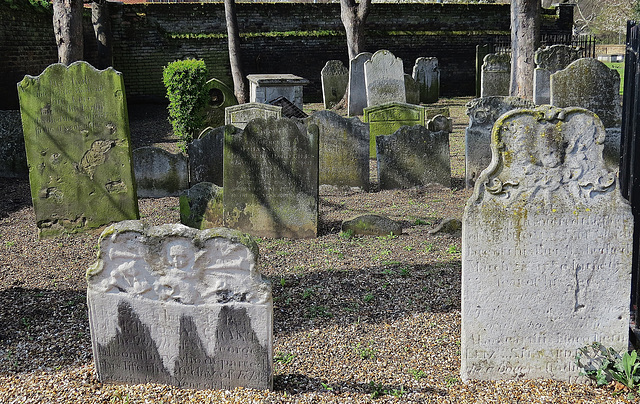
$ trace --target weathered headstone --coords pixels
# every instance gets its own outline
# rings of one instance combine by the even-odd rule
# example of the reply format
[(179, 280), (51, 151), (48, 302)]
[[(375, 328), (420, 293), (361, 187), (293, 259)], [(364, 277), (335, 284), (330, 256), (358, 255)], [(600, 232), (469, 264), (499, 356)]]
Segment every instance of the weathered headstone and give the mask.
[(453, 132), (453, 120), (443, 115), (437, 115), (427, 121), (426, 128), (433, 132), (437, 132), (441, 131), (449, 133)]
[(25, 151), (25, 146), (20, 115), (20, 111), (6, 110), (0, 110), (0, 177), (15, 178), (24, 178), (28, 177), (27, 161)]
[(434, 103), (438, 101), (440, 88), (440, 72), (438, 64), (438, 59), (434, 57), (421, 57), (417, 59), (413, 68), (413, 78), (420, 84), (420, 102), (425, 103)]
[(372, 55), (370, 60), (365, 61), (364, 65), (367, 105), (369, 107), (375, 106), (391, 102), (406, 102), (406, 98), (404, 80), (404, 71), (402, 59), (395, 57), (389, 50), (379, 50)]
[(370, 157), (376, 157), (376, 137), (382, 135), (388, 135), (392, 134), (402, 126), (426, 125), (426, 112), (425, 107), (405, 103), (395, 102), (364, 108), (364, 122), (369, 123), (370, 143)]
[(474, 99), (468, 103), (466, 112), (469, 117), (469, 124), (465, 131), (465, 181), (466, 187), (473, 187), (478, 177), (483, 170), (488, 167), (491, 160), (491, 132), (494, 124), (501, 115), (513, 109), (526, 108), (530, 108), (534, 107), (533, 102), (515, 97), (503, 97), (495, 96)]
[(378, 177), (380, 189), (391, 189), (408, 188), (436, 183), (450, 188), (451, 182), (450, 153), (449, 144), (449, 132), (432, 132), (420, 125), (410, 126), (403, 126), (390, 136), (376, 136)]
[(349, 71), (340, 60), (328, 60), (321, 71), (321, 79), (324, 107), (326, 109), (332, 109), (336, 104), (342, 100), (347, 88), (349, 80)]
[(26, 76), (18, 85), (18, 89), (33, 205), (40, 237), (54, 236), (64, 232), (73, 233), (102, 226), (115, 221), (139, 218), (133, 169), (131, 158), (130, 138), (123, 79), (120, 73), (110, 68), (100, 72), (85, 62), (75, 62), (68, 66), (57, 64), (51, 65), (38, 77)]
[(209, 182), (200, 182), (187, 190), (180, 194), (180, 218), (181, 224), (201, 230), (223, 226), (223, 188)]
[(511, 55), (507, 53), (502, 54), (489, 54), (485, 56), (482, 67), (481, 88), (481, 97), (496, 96), (509, 96), (510, 90)]
[(138, 197), (160, 198), (171, 196), (178, 196), (181, 192), (189, 187), (189, 175), (186, 156), (181, 153), (171, 153), (166, 150), (156, 147), (147, 146), (133, 150), (133, 161)]
[(606, 128), (621, 126), (622, 114), (621, 98), (619, 94), (620, 84), (620, 78), (618, 72), (607, 67), (604, 63), (592, 58), (582, 58), (572, 63), (566, 68), (551, 75), (550, 85), (551, 89), (550, 104), (559, 107), (581, 107), (596, 113)]
[(225, 108), (239, 104), (234, 94), (232, 89), (218, 79), (212, 79), (206, 82), (205, 90), (208, 94), (207, 107), (206, 105), (204, 121), (205, 128), (210, 127), (216, 128), (225, 124)]
[(417, 105), (420, 104), (420, 85), (411, 75), (405, 74), (404, 75), (405, 95), (406, 99), (406, 103)]
[(224, 222), (226, 226), (260, 237), (312, 238), (317, 236), (318, 218), (318, 128), (315, 124), (307, 126), (295, 120), (271, 118), (267, 120), (254, 118), (241, 133), (227, 135), (225, 139), (224, 164)]
[(529, 379), (539, 378), (577, 381), (580, 369), (573, 363), (577, 350), (596, 341), (619, 352), (628, 349), (633, 219), (630, 207), (620, 194), (615, 173), (606, 169), (602, 160), (604, 127), (595, 114), (580, 108), (559, 109), (545, 106), (532, 110), (511, 111), (501, 117), (494, 126), (492, 141), (493, 161), (477, 180), (473, 195), (467, 203), (463, 220), (462, 277), (462, 380)]
[(303, 86), (310, 84), (309, 80), (292, 74), (255, 74), (246, 76), (249, 82), (249, 96), (250, 102), (267, 103), (281, 96), (286, 98), (301, 110), (303, 107)]
[(266, 119), (270, 117), (278, 118), (282, 118), (282, 108), (277, 106), (268, 105), (268, 104), (252, 102), (226, 108), (225, 111), (225, 124), (234, 126), (241, 129), (244, 129), (248, 122), (256, 118)]
[(364, 190), (369, 190), (369, 133), (368, 126), (360, 121), (357, 117), (345, 118), (331, 111), (318, 111), (304, 121), (307, 125), (314, 124), (319, 127), (319, 184), (339, 186), (358, 187)]
[(108, 227), (102, 234), (99, 243), (99, 260), (87, 270), (88, 288), (87, 295), (92, 345), (97, 377), (102, 382), (133, 383), (162, 383), (190, 389), (232, 389), (239, 387), (262, 389), (272, 389), (273, 304), (270, 285), (256, 269), (258, 249), (254, 241), (242, 233), (223, 228), (200, 231), (179, 224), (145, 227), (140, 221), (124, 221)]
[(224, 139), (225, 131), (235, 132), (241, 130), (231, 124), (226, 126), (214, 128), (206, 128), (199, 136), (199, 137), (187, 145), (189, 161), (190, 184), (193, 185), (202, 182), (210, 182), (219, 186), (223, 186), (223, 161)]
[(364, 66), (365, 62), (371, 59), (372, 54), (368, 52), (364, 52), (359, 54), (349, 62), (349, 72), (348, 97), (348, 116), (363, 115), (363, 109), (367, 107), (367, 99)]
[(574, 61), (580, 58), (580, 52), (579, 48), (566, 45), (561, 45), (557, 45), (547, 46), (536, 50), (534, 58), (536, 65), (534, 72), (533, 86), (534, 94), (534, 103), (538, 105), (546, 104), (550, 104), (550, 75), (565, 68)]

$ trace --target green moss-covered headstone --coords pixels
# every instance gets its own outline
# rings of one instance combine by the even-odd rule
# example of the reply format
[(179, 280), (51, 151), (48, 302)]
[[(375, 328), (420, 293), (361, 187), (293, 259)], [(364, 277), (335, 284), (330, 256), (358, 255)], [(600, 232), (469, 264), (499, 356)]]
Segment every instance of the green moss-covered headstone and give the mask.
[(61, 64), (50, 65), (39, 77), (26, 76), (18, 85), (18, 89), (32, 197), (40, 237), (54, 236), (63, 233), (73, 233), (102, 226), (111, 222), (139, 218), (131, 156), (130, 139), (122, 73), (110, 69), (99, 71), (85, 62), (76, 62), (67, 67)]
[(370, 157), (376, 157), (376, 136), (389, 135), (397, 131), (400, 127), (404, 126), (425, 125), (426, 121), (425, 107), (406, 103), (392, 102), (372, 107), (364, 108), (364, 122), (369, 123), (370, 143), (369, 142)]
[(259, 118), (249, 122), (243, 131), (233, 134), (229, 132), (225, 133), (224, 170), (224, 194), (223, 198), (225, 226), (232, 228), (260, 237), (316, 238), (318, 219), (318, 125), (306, 126), (298, 121), (285, 118), (267, 120)]

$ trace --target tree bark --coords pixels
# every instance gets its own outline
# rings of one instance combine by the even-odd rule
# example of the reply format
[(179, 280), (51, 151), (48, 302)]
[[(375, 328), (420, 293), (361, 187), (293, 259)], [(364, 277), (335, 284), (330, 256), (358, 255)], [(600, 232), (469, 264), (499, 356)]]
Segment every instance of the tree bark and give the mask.
[(539, 45), (540, 19), (540, 0), (511, 0), (511, 47), (512, 51), (511, 70), (510, 95), (519, 97), (533, 101), (533, 78), (535, 66), (534, 59), (534, 54)]
[(354, 0), (340, 0), (341, 8), (341, 19), (345, 29), (347, 40), (347, 44), (349, 60), (353, 59), (360, 53), (365, 52), (365, 35), (364, 30), (365, 22), (370, 10), (371, 4), (371, 0), (362, 0), (358, 3)]
[(53, 0), (53, 24), (55, 37), (58, 50), (58, 62), (67, 65), (83, 58), (83, 35), (82, 22), (83, 0)]
[(235, 0), (224, 0), (225, 13), (228, 38), (228, 46), (231, 72), (234, 85), (234, 94), (240, 104), (247, 102), (247, 94), (246, 85), (242, 71), (240, 41), (239, 32), (235, 7)]
[(102, 69), (112, 66), (112, 37), (109, 12), (106, 0), (94, 0), (91, 5), (92, 13), (92, 23), (97, 43), (98, 57), (97, 68)]

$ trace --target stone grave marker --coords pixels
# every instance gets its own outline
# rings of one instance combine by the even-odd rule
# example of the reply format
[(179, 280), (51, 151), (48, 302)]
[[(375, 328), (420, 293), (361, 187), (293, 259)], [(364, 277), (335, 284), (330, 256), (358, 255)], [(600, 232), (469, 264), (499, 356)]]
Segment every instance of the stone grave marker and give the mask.
[(420, 84), (420, 102), (425, 103), (433, 103), (437, 102), (439, 98), (440, 76), (440, 72), (438, 64), (438, 59), (435, 57), (421, 57), (417, 59), (413, 68), (413, 78)]
[(426, 125), (426, 111), (425, 107), (411, 104), (396, 102), (392, 102), (364, 109), (364, 122), (369, 123), (370, 143), (370, 157), (376, 157), (376, 137), (382, 135), (388, 135), (392, 134), (402, 126)]
[(451, 183), (451, 175), (449, 145), (449, 133), (444, 131), (432, 132), (420, 125), (413, 126), (403, 126), (392, 135), (376, 136), (378, 177), (380, 189), (391, 189), (408, 188), (436, 183), (450, 188)]
[(233, 92), (233, 90), (221, 81), (215, 78), (207, 81), (205, 90), (208, 94), (207, 106), (205, 108), (205, 118), (204, 116), (205, 126), (202, 130), (206, 129), (208, 127), (214, 128), (225, 125), (225, 108), (239, 104)]
[(225, 109), (225, 124), (234, 126), (241, 129), (244, 129), (248, 122), (256, 118), (266, 119), (270, 117), (278, 118), (282, 117), (282, 107), (254, 102), (247, 103), (229, 107)]
[(231, 124), (226, 126), (214, 128), (207, 128), (195, 139), (187, 145), (189, 161), (189, 166), (190, 184), (193, 185), (202, 182), (210, 182), (219, 186), (223, 186), (223, 156), (225, 131), (234, 133), (241, 130)]
[(365, 61), (364, 65), (367, 105), (369, 107), (375, 106), (391, 102), (406, 102), (406, 98), (404, 80), (404, 71), (402, 59), (395, 57), (389, 50), (379, 50), (372, 55), (370, 60)]
[(199, 182), (187, 190), (180, 194), (180, 222), (187, 226), (202, 230), (212, 228), (223, 226), (223, 188), (209, 182)]
[(348, 107), (348, 116), (363, 115), (363, 109), (367, 107), (367, 99), (364, 68), (364, 63), (372, 58), (372, 54), (368, 52), (364, 52), (359, 54), (349, 62), (349, 74), (348, 95), (347, 99)]
[(614, 172), (606, 169), (602, 157), (605, 134), (603, 125), (594, 113), (580, 108), (557, 109), (548, 105), (536, 109), (511, 111), (499, 118), (494, 127), (492, 138), (493, 159), (490, 166), (483, 171), (466, 206), (463, 218), (461, 372), (463, 380), (531, 379), (542, 378), (573, 382), (578, 380), (580, 369), (573, 363), (577, 350), (596, 341), (619, 352), (628, 349), (629, 313), (631, 278), (633, 218), (629, 204), (621, 197)]
[(278, 119), (270, 118), (268, 120), (254, 119), (239, 133), (226, 135), (224, 157), (224, 220), (225, 226), (246, 232), (255, 236), (262, 237), (313, 238), (317, 236), (318, 215), (318, 127), (314, 125), (305, 126), (302, 122), (285, 118)]
[(299, 109), (303, 110), (303, 87), (309, 84), (310, 80), (291, 74), (254, 74), (246, 76), (249, 82), (249, 98), (251, 102), (265, 103), (269, 103), (273, 100), (279, 97), (285, 97)]
[(270, 285), (255, 268), (259, 249), (253, 240), (242, 233), (223, 228), (200, 231), (179, 224), (145, 227), (140, 221), (124, 221), (108, 227), (99, 238), (99, 260), (87, 270), (88, 289), (87, 294), (92, 345), (97, 377), (102, 383), (163, 383), (191, 389), (233, 389), (237, 387), (267, 389), (272, 387), (273, 304)]
[(551, 74), (566, 68), (572, 62), (580, 58), (580, 52), (579, 48), (567, 45), (558, 45), (547, 46), (536, 50), (534, 58), (536, 65), (533, 82), (534, 92), (534, 103), (538, 105), (546, 104), (550, 104), (550, 78)]
[(417, 105), (420, 104), (420, 85), (411, 75), (405, 74), (404, 75), (405, 95), (406, 99), (406, 103)]
[(342, 100), (347, 88), (349, 80), (349, 71), (340, 60), (328, 60), (321, 71), (321, 79), (324, 107), (326, 109), (332, 109), (336, 104)]
[(67, 67), (61, 64), (50, 65), (39, 77), (27, 76), (18, 84), (18, 90), (32, 199), (40, 237), (54, 236), (63, 233), (74, 233), (91, 228), (96, 228), (115, 221), (139, 218), (133, 169), (131, 161), (130, 135), (122, 74), (110, 68), (100, 72), (85, 62), (75, 62)]
[(510, 91), (511, 56), (508, 52), (504, 54), (489, 54), (484, 57), (482, 68), (481, 83), (481, 97), (496, 96), (508, 96)]
[(314, 124), (319, 127), (319, 184), (343, 187), (358, 187), (364, 190), (369, 190), (369, 133), (368, 126), (360, 121), (357, 117), (345, 118), (331, 111), (318, 111), (304, 121), (307, 125)]
[(567, 107), (571, 106), (585, 108), (597, 114), (606, 128), (617, 127), (621, 126), (622, 114), (621, 98), (619, 94), (620, 84), (620, 78), (618, 72), (609, 68), (602, 62), (592, 58), (582, 58), (572, 63), (564, 69), (552, 74), (550, 81), (551, 93), (550, 104), (559, 107)]
[(0, 110), (0, 177), (15, 178), (24, 178), (28, 177), (27, 159), (26, 159), (24, 139), (21, 122), (20, 111), (6, 110)]
[(465, 183), (467, 188), (473, 187), (481, 172), (488, 167), (491, 160), (491, 132), (494, 124), (501, 115), (513, 109), (526, 108), (533, 108), (534, 104), (530, 101), (515, 97), (492, 96), (479, 98), (470, 101), (466, 106), (466, 112), (469, 117), (469, 124), (465, 131)]
[(426, 126), (430, 131), (435, 132), (443, 131), (449, 133), (453, 132), (453, 120), (443, 115), (436, 115), (436, 116), (428, 120)]
[(133, 161), (138, 197), (161, 198), (171, 196), (178, 196), (181, 192), (189, 187), (189, 175), (186, 156), (181, 153), (171, 153), (166, 150), (156, 147), (147, 146), (133, 150)]

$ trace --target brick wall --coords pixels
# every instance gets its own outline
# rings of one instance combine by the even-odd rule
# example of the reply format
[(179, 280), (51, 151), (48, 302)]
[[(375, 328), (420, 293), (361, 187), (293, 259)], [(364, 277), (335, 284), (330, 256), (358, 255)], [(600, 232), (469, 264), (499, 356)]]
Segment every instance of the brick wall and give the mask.
[[(162, 69), (171, 61), (188, 57), (204, 59), (211, 75), (231, 85), (223, 3), (157, 3), (124, 5), (120, 3), (109, 3), (114, 37), (114, 67), (123, 73), (128, 98), (132, 100), (153, 98), (164, 99), (165, 91), (162, 81)], [(509, 36), (509, 5), (495, 4), (427, 4), (422, 3), (388, 4), (375, 3), (367, 20), (366, 47), (368, 51), (387, 49), (403, 59), (406, 73), (411, 73), (416, 57), (433, 55), (439, 59), (441, 72), (441, 93), (447, 95), (470, 95), (475, 93), (475, 46), (495, 38)], [(269, 73), (292, 73), (311, 80), (311, 84), (305, 88), (305, 101), (321, 101), (320, 71), (328, 59), (337, 59), (347, 63), (346, 41), (338, 4), (280, 3), (236, 3), (240, 34), (251, 34), (241, 39), (242, 59), (244, 74)], [(0, 27), (0, 50), (16, 63), (11, 66), (0, 65), (0, 74), (11, 71), (14, 76), (6, 81), (6, 74), (0, 76), (1, 88), (10, 88), (26, 74), (39, 74), (48, 64), (57, 61), (50, 16), (28, 15), (0, 6), (0, 16), (4, 22), (9, 18), (10, 24)], [(571, 26), (554, 15), (547, 15), (543, 20), (543, 30), (547, 32), (570, 32)], [(84, 57), (90, 62), (96, 57), (92, 47), (90, 23), (86, 23), (85, 41), (88, 52)], [(26, 62), (21, 52), (28, 52), (34, 60)], [(18, 28), (13, 28), (10, 23), (17, 20)]]

